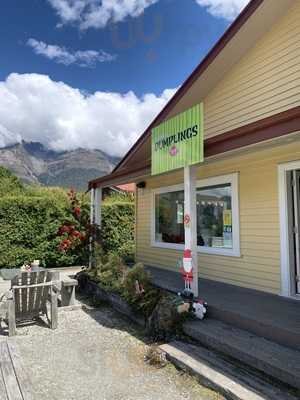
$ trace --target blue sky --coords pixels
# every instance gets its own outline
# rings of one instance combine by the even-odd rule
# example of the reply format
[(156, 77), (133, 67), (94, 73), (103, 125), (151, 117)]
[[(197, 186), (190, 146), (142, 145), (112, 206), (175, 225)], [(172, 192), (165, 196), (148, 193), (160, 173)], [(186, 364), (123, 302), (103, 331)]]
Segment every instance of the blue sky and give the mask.
[[(248, 0), (3, 0), (0, 18), (1, 51), (0, 82), (0, 147), (17, 140), (39, 140), (49, 147), (60, 149), (83, 147), (100, 148), (115, 155), (122, 155), (141, 133), (145, 127), (173, 94), (175, 90), (192, 71), (222, 34)], [(117, 143), (112, 151), (111, 142)]]

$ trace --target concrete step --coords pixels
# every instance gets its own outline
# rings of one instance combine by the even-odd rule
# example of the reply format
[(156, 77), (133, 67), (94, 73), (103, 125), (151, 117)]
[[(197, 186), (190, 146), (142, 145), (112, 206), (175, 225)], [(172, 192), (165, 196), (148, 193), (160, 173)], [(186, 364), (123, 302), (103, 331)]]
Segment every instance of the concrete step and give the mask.
[[(243, 329), (287, 347), (300, 351), (300, 303), (298, 300), (285, 298), (280, 296), (263, 292), (201, 278), (199, 280), (199, 294), (208, 304), (208, 309), (209, 317), (228, 323), (238, 328)], [(164, 289), (177, 293), (183, 289), (183, 283), (181, 275), (177, 272), (156, 267), (146, 266), (152, 276), (154, 284)]]
[[(243, 310), (241, 311), (237, 305), (233, 305), (229, 302), (210, 301), (209, 304), (209, 316), (214, 319), (219, 320), (234, 326), (243, 330), (246, 330), (254, 334), (265, 338), (287, 347), (300, 351), (300, 330), (295, 328), (295, 324), (287, 324), (282, 320), (278, 320), (278, 318), (274, 318), (274, 308), (277, 308), (275, 303), (271, 310), (266, 309), (264, 313), (260, 312), (257, 305), (255, 307), (254, 313), (248, 313)], [(283, 305), (293, 305), (295, 307), (293, 303), (286, 301)], [(278, 307), (282, 310), (282, 304), (278, 304)], [(289, 317), (293, 320), (293, 315)], [(272, 297), (277, 300), (276, 296)], [(300, 304), (297, 303), (299, 309)], [(263, 306), (267, 309), (266, 305)]]
[(175, 341), (168, 344), (161, 345), (160, 349), (166, 353), (167, 359), (180, 368), (195, 376), (202, 384), (222, 394), (226, 399), (233, 400), (294, 400), (298, 399), (297, 395), (289, 391), (287, 387), (269, 382), (262, 377), (255, 375), (250, 371), (242, 369), (231, 361), (218, 354), (199, 345), (198, 346), (180, 341)]
[(247, 331), (239, 329), (223, 322), (209, 318), (202, 321), (196, 320), (185, 323), (183, 329), (185, 334), (207, 347), (224, 354), (238, 361), (258, 370), (295, 388), (300, 389), (300, 352), (283, 346), (253, 334)]

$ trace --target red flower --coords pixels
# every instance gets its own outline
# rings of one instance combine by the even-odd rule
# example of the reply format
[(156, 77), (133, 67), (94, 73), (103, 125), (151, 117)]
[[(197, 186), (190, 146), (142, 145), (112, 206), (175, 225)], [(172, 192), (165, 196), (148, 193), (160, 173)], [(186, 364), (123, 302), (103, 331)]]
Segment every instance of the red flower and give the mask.
[(67, 239), (65, 239), (60, 243), (59, 248), (61, 251), (65, 251), (69, 249), (70, 248), (72, 244), (71, 240)]
[(60, 243), (59, 248), (60, 251), (66, 251), (67, 249), (67, 248), (66, 244), (62, 243)]
[(80, 215), (81, 211), (80, 207), (75, 207), (74, 209), (74, 213), (78, 218)]
[(70, 227), (66, 225), (62, 225), (59, 229), (58, 231), (58, 235), (60, 235), (60, 236), (64, 234), (65, 233), (69, 233), (70, 229)]

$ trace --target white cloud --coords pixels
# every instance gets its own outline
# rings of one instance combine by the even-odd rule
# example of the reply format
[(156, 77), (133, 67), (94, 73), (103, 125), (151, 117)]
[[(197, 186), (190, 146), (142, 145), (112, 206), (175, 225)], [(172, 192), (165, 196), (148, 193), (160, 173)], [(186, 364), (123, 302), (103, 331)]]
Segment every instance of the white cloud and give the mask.
[[(80, 29), (84, 30), (90, 28), (105, 28), (109, 22), (121, 22), (129, 16), (133, 17), (137, 17), (143, 13), (145, 9), (160, 1), (158, 0), (47, 0), (54, 9), (60, 19), (60, 26), (66, 24), (72, 24), (77, 23)], [(207, 8), (208, 12), (214, 16), (224, 18), (228, 20), (234, 19), (247, 4), (251, 0), (195, 0), (199, 5)]]
[(4, 126), (0, 123), (0, 148), (3, 147), (17, 143), (21, 142), (22, 139), (21, 136), (22, 135), (16, 134), (10, 131)]
[(129, 16), (136, 17), (142, 14), (146, 8), (158, 2), (160, 0), (47, 0), (55, 10), (61, 21), (61, 24), (75, 23), (79, 23), (80, 29), (97, 28), (103, 28), (110, 22), (118, 22), (122, 21)]
[(109, 62), (115, 60), (117, 56), (106, 53), (102, 50), (98, 51), (93, 50), (77, 51), (70, 51), (65, 48), (60, 46), (47, 44), (42, 41), (38, 41), (35, 39), (31, 38), (27, 41), (27, 45), (30, 46), (37, 55), (41, 55), (60, 64), (68, 66), (72, 64), (76, 64), (82, 67), (94, 67), (98, 63)]
[[(23, 74), (11, 73), (5, 81), (0, 82), (0, 121), (10, 132), (14, 132), (16, 142), (20, 142), (20, 136), (27, 141), (39, 141), (50, 148), (58, 150), (74, 149), (79, 147), (100, 149), (112, 155), (121, 156), (126, 152), (175, 92), (175, 89), (165, 90), (161, 95), (147, 94), (139, 98), (132, 91), (125, 94), (98, 91), (89, 95), (83, 93), (79, 90), (71, 87), (62, 82), (55, 82), (45, 75), (33, 74)], [(12, 134), (6, 139), (0, 130), (0, 144), (5, 145), (12, 143)]]
[(228, 20), (233, 20), (249, 2), (249, 0), (195, 0), (201, 6), (207, 7), (209, 13), (216, 17), (220, 17), (224, 18)]

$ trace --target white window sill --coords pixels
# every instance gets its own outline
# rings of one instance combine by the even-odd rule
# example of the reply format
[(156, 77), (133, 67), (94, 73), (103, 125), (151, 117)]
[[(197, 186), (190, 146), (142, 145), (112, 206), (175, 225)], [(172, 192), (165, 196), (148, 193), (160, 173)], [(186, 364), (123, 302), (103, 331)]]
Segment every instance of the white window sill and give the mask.
[[(209, 254), (223, 256), (236, 257), (240, 257), (241, 255), (239, 250), (237, 249), (216, 248), (199, 246), (197, 248), (198, 253), (203, 254)], [(151, 247), (153, 247), (172, 250), (183, 251), (184, 249), (184, 245), (182, 244), (169, 243), (159, 242), (155, 242), (151, 244)]]

